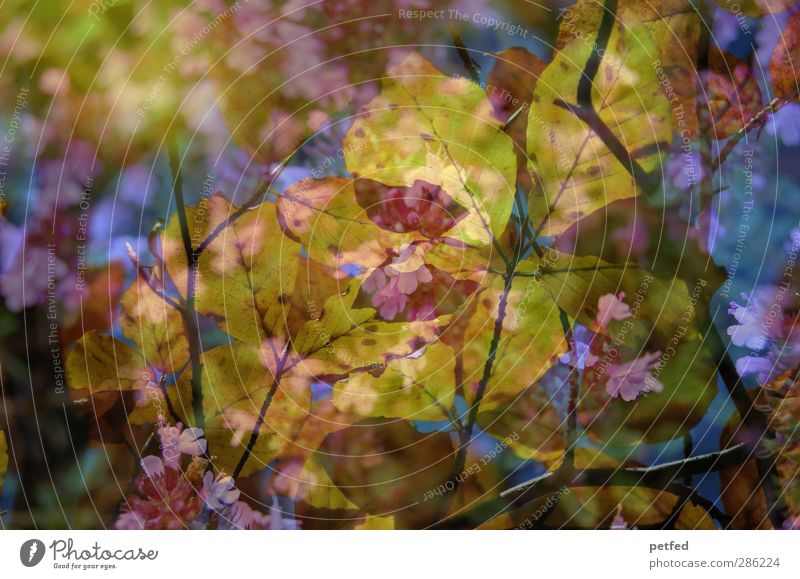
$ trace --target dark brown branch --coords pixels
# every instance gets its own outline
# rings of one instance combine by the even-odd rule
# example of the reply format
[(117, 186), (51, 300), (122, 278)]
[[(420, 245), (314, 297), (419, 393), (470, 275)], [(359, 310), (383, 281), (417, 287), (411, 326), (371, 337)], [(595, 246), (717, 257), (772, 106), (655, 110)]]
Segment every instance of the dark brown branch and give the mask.
[(480, 66), (472, 59), (458, 30), (454, 23), (450, 23), (450, 29), (453, 42), (459, 56), (472, 81), (480, 85)]
[(554, 104), (571, 112), (588, 126), (603, 142), (610, 151), (628, 171), (632, 176), (639, 187), (648, 192), (656, 190), (660, 185), (659, 180), (643, 169), (639, 163), (632, 156), (624, 145), (605, 123), (594, 109), (578, 105), (573, 105), (557, 99)]

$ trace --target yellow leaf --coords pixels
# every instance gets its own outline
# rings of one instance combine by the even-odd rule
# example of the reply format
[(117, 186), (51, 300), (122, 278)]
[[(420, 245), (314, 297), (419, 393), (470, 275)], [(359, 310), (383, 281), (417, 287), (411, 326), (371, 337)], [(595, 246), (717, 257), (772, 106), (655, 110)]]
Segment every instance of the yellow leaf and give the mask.
[(381, 417), (436, 421), (448, 419), (448, 410), (453, 406), (455, 391), (454, 377), (455, 363), (452, 350), (442, 343), (433, 343), (418, 357), (394, 359), (390, 361), (380, 376), (376, 377), (368, 372), (353, 374), (348, 378), (334, 385), (334, 403), (340, 410), (357, 414), (364, 417)]
[(347, 264), (356, 264), (366, 268), (378, 266), (391, 256), (393, 251), (414, 238), (413, 234), (399, 234), (384, 230), (370, 220), (366, 210), (359, 205), (356, 198), (353, 179), (331, 177), (322, 180), (306, 179), (294, 184), (285, 191), (278, 200), (277, 205), (283, 226), (295, 237), (303, 243), (312, 259), (335, 269)]
[(273, 374), (264, 364), (262, 355), (257, 348), (244, 344), (231, 344), (211, 349), (203, 354), (203, 404), (206, 417), (205, 431), (214, 465), (229, 474), (233, 472), (241, 458), (259, 421), (265, 402), (274, 388), (274, 393), (260, 423), (256, 442), (240, 476), (246, 476), (262, 469), (292, 443), (307, 417), (311, 403), (310, 380), (287, 373), (280, 375), (277, 386)]
[[(588, 60), (594, 53), (593, 38), (575, 38), (558, 53), (537, 82), (528, 122), (528, 151), (532, 166), (542, 180), (543, 194), (533, 194), (529, 200), (532, 223), (546, 236), (557, 235), (579, 220), (615, 200), (633, 197), (640, 192), (629, 171), (593, 130), (573, 113), (555, 102), (577, 105), (578, 86)], [(645, 172), (660, 167), (662, 153), (668, 149), (671, 139), (670, 104), (661, 87), (653, 63), (659, 53), (647, 30), (630, 10), (619, 13), (592, 85), (591, 96), (592, 104), (599, 117)]]
[(418, 179), (439, 186), (467, 211), (467, 215), (447, 235), (471, 244), (488, 245), (493, 235), (499, 238), (511, 214), (515, 189), (516, 163), (512, 139), (503, 132), (485, 92), (480, 86), (467, 80), (448, 77), (417, 53), (412, 53), (401, 63), (389, 69), (383, 80), (382, 92), (366, 106), (366, 111), (358, 117), (345, 138), (344, 150), (348, 170), (358, 176), (379, 181), (387, 185), (411, 187)]
[(330, 376), (343, 375), (358, 369), (368, 369), (375, 370), (382, 367), (391, 359), (408, 356), (436, 338), (441, 321), (436, 320), (392, 323), (374, 320), (374, 310), (370, 308), (353, 309), (353, 305), (358, 293), (358, 280), (353, 280), (343, 294), (329, 297), (314, 318), (303, 326), (292, 344), (292, 364), (298, 373), (315, 376)]
[(124, 336), (134, 342), (142, 353), (147, 364), (169, 374), (177, 373), (189, 359), (189, 349), (181, 314), (152, 290), (147, 284), (137, 278), (121, 298), (122, 311), (119, 323)]
[(75, 389), (88, 389), (91, 393), (109, 391), (143, 390), (155, 378), (155, 374), (146, 363), (141, 353), (125, 343), (115, 339), (111, 336), (93, 331), (85, 334), (79, 339), (67, 357), (66, 368), (71, 387)]
[[(285, 336), (286, 312), (297, 273), (297, 263), (300, 247), (281, 234), (274, 207), (268, 203), (246, 212), (219, 231), (193, 266), (195, 285), (196, 309), (200, 314), (216, 316), (221, 320), (220, 327), (230, 335), (243, 342), (258, 344), (269, 338)], [(186, 209), (190, 235), (196, 248), (221, 226), (231, 219), (238, 209), (219, 194)], [(182, 295), (186, 296), (189, 270), (180, 232), (177, 216), (172, 217), (162, 239), (164, 256), (170, 276)]]
[[(536, 278), (519, 276), (514, 278), (508, 296), (503, 323), (491, 377), (488, 381), (481, 409), (487, 410), (509, 402), (510, 398), (526, 389), (544, 375), (566, 349), (566, 342), (558, 308), (544, 287)], [(465, 394), (469, 403), (473, 399), (480, 381), (494, 335), (495, 321), (498, 317), (500, 301), (504, 288), (504, 279), (498, 274), (487, 281), (487, 286), (477, 298), (477, 306), (466, 330), (464, 353), (464, 366)], [(531, 260), (517, 268), (517, 273), (529, 274), (535, 270), (535, 261)]]

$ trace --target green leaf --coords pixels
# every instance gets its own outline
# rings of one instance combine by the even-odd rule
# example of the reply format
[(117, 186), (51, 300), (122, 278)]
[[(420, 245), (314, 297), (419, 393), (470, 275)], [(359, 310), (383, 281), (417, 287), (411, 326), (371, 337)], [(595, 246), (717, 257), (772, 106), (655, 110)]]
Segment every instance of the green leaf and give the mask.
[(681, 437), (700, 422), (717, 393), (716, 365), (712, 356), (699, 340), (680, 342), (661, 353), (662, 366), (654, 376), (664, 385), (663, 392), (652, 392), (638, 398), (633, 402), (626, 402), (619, 398), (611, 399), (602, 384), (594, 384), (582, 390), (579, 408), (579, 420), (591, 437), (605, 444), (618, 445), (632, 445), (668, 441)]
[[(597, 314), (598, 299), (603, 295), (624, 293), (626, 302), (634, 315), (632, 321), (647, 324), (643, 331), (647, 340), (661, 340), (656, 346), (664, 346), (672, 337), (679, 326), (686, 326), (685, 340), (691, 340), (698, 336), (697, 325), (705, 313), (698, 295), (691, 295), (686, 283), (678, 278), (663, 280), (654, 276), (647, 270), (632, 264), (613, 264), (592, 256), (574, 256), (549, 249), (539, 272), (542, 286), (568, 315), (588, 327)], [(692, 294), (705, 290), (705, 282), (701, 279), (698, 285), (692, 288)], [(611, 324), (612, 334), (615, 327)]]
[(417, 53), (412, 53), (401, 63), (391, 68), (383, 80), (382, 92), (366, 106), (365, 111), (355, 122), (345, 138), (344, 148), (347, 167), (354, 175), (382, 182), (387, 185), (411, 187), (417, 179), (440, 186), (460, 205), (467, 210), (467, 215), (447, 235), (471, 244), (488, 245), (493, 237), (500, 237), (511, 214), (515, 189), (516, 163), (512, 139), (503, 132), (485, 92), (481, 87), (466, 80), (448, 77)]
[[(532, 170), (537, 172), (542, 182), (544, 194), (532, 194), (529, 201), (532, 224), (548, 237), (562, 232), (575, 222), (615, 200), (637, 196), (640, 192), (629, 171), (593, 130), (572, 112), (555, 103), (562, 101), (569, 105), (576, 105), (578, 88), (586, 63), (593, 54), (593, 39), (575, 39), (558, 52), (537, 83), (528, 122), (528, 151)], [(660, 168), (662, 153), (668, 149), (671, 138), (670, 104), (661, 87), (653, 63), (659, 53), (647, 30), (630, 10), (622, 10), (614, 24), (610, 39), (592, 84), (591, 96), (592, 104), (599, 117), (645, 172)]]

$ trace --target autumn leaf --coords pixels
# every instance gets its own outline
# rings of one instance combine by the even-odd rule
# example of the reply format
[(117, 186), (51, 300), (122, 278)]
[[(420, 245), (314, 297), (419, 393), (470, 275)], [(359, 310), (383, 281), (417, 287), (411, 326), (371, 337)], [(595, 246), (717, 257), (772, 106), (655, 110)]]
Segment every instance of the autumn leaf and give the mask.
[(67, 356), (66, 367), (71, 387), (77, 389), (87, 389), (91, 392), (111, 391), (142, 390), (156, 379), (155, 372), (149, 367), (141, 353), (129, 345), (106, 334), (93, 331), (85, 334), (79, 339)]
[(520, 458), (537, 460), (548, 465), (556, 463), (564, 454), (566, 447), (566, 401), (569, 389), (569, 383), (567, 379), (569, 372), (565, 370), (561, 379), (555, 381), (556, 387), (549, 392), (542, 384), (542, 380), (514, 395), (508, 395), (503, 399), (495, 399), (496, 403), (494, 408), (479, 412), (477, 423), (485, 431), (502, 440), (507, 440), (510, 449)]
[(395, 233), (384, 230), (371, 221), (365, 209), (357, 202), (353, 179), (332, 177), (320, 180), (306, 179), (292, 185), (278, 199), (277, 206), (282, 226), (306, 248), (311, 259), (336, 270), (347, 264), (355, 264), (366, 268), (378, 266), (391, 256), (393, 251), (411, 240), (421, 238), (410, 233)]
[(527, 165), (526, 140), (528, 113), (535, 87), (539, 77), (547, 64), (523, 47), (516, 46), (494, 54), (496, 60), (487, 80), (487, 93), (499, 120), (508, 125), (506, 131), (515, 143), (514, 151), (517, 156), (517, 183), (523, 190), (529, 191), (533, 184)]
[(315, 456), (332, 482), (347, 500), (364, 512), (380, 516), (394, 515), (398, 528), (418, 528), (436, 513), (437, 502), (433, 500), (424, 501), (426, 492), (435, 489), (449, 478), (452, 465), (452, 446), (449, 435), (438, 432), (422, 434), (405, 421), (380, 422), (373, 419), (355, 424), (349, 428), (333, 433), (327, 437)]
[(157, 422), (160, 414), (166, 417), (171, 405), (177, 409), (191, 408), (191, 388), (165, 384), (171, 375), (163, 374), (155, 367), (148, 364), (141, 352), (127, 343), (95, 330), (83, 335), (67, 355), (66, 370), (70, 387), (77, 398), (86, 398), (95, 414), (96, 426), (101, 432), (105, 424), (104, 414), (109, 411), (122, 409), (127, 415), (127, 422), (134, 425), (151, 424)]
[(466, 330), (464, 352), (464, 368), (465, 396), (470, 403), (476, 395), (495, 334), (495, 324), (502, 317), (502, 324), (491, 375), (487, 383), (481, 409), (488, 410), (506, 402), (538, 380), (567, 348), (559, 309), (546, 290), (533, 276), (539, 263), (532, 257), (527, 263), (520, 264), (504, 301), (505, 283), (501, 276), (493, 275), (477, 299), (477, 306)]
[[(665, 88), (665, 93), (672, 104), (674, 114), (670, 115), (675, 134), (687, 130), (696, 137), (698, 126), (696, 99), (698, 94), (696, 79), (696, 71), (700, 40), (701, 24), (700, 14), (689, 0), (665, 0), (659, 3), (641, 2), (634, 0), (618, 0), (618, 14), (630, 9), (649, 33), (657, 52), (653, 57), (652, 65)], [(603, 4), (592, 0), (580, 0), (563, 13), (556, 41), (556, 49), (562, 50), (577, 39), (592, 44), (596, 35), (605, 9)]]
[(181, 315), (179, 311), (160, 296), (144, 281), (137, 279), (128, 289), (120, 300), (121, 307), (120, 326), (124, 336), (136, 344), (146, 363), (164, 373), (173, 374), (179, 372), (189, 359), (189, 348)]
[(408, 356), (437, 338), (441, 321), (437, 320), (392, 323), (375, 320), (375, 310), (371, 308), (353, 308), (354, 303), (358, 295), (359, 280), (353, 280), (342, 294), (329, 297), (315, 316), (302, 327), (292, 344), (292, 365), (297, 368), (297, 372), (313, 376), (343, 376), (355, 370), (369, 369), (374, 370), (382, 367), (391, 360)]
[(706, 73), (707, 79), (708, 106), (711, 117), (707, 122), (709, 134), (718, 140), (729, 137), (747, 125), (759, 112), (763, 106), (763, 99), (760, 87), (753, 70), (749, 64), (716, 48), (711, 48), (709, 55), (709, 69)]
[(349, 378), (334, 385), (334, 404), (343, 411), (354, 413), (364, 417), (378, 417), (439, 421), (448, 419), (455, 395), (453, 350), (441, 343), (433, 343), (417, 356), (392, 359), (377, 377), (367, 372), (351, 374)]
[[(311, 405), (310, 379), (286, 373), (276, 377), (266, 364), (259, 349), (245, 344), (233, 344), (217, 347), (203, 353), (203, 406), (206, 417), (205, 432), (215, 467), (229, 474), (233, 473), (249, 444), (255, 430), (259, 435), (239, 476), (246, 476), (263, 469), (289, 445), (303, 426)], [(263, 406), (274, 387), (274, 393), (262, 414)]]
[[(641, 192), (631, 175), (632, 167), (621, 162), (596, 132), (564, 105), (576, 105), (579, 82), (584, 75), (584, 66), (594, 53), (591, 40), (576, 38), (557, 53), (537, 83), (528, 122), (528, 151), (532, 168), (542, 180), (543, 194), (534, 194), (529, 200), (531, 220), (535, 229), (547, 236), (557, 235), (579, 220), (615, 200), (637, 196)], [(630, 10), (623, 10), (618, 16), (591, 87), (591, 102), (599, 118), (644, 172), (660, 168), (662, 154), (668, 149), (671, 138), (670, 103), (663, 91), (652, 62), (658, 51), (648, 31)]]
[(597, 315), (599, 298), (604, 295), (624, 293), (626, 304), (637, 304), (631, 309), (635, 314), (633, 321), (647, 322), (646, 333), (648, 339), (660, 338), (662, 346), (674, 335), (676, 328), (686, 326), (684, 337), (689, 340), (697, 338), (697, 326), (704, 314), (703, 300), (699, 299), (705, 292), (704, 280), (700, 280), (690, 292), (685, 281), (677, 278), (663, 280), (634, 264), (613, 264), (592, 256), (575, 256), (551, 249), (545, 256), (541, 270), (541, 282), (552, 298), (572, 317), (588, 327)]
[(590, 437), (605, 444), (626, 445), (666, 441), (681, 437), (700, 422), (717, 394), (715, 367), (713, 357), (699, 340), (681, 341), (671, 349), (662, 351), (657, 363), (662, 364), (653, 376), (663, 385), (663, 392), (652, 392), (628, 403), (619, 398), (611, 399), (602, 383), (591, 383), (581, 393), (578, 418)]
[[(734, 466), (721, 470), (719, 474), (720, 478), (721, 499), (726, 512), (732, 517), (730, 527), (734, 529), (772, 529), (767, 510), (767, 505), (761, 478), (755, 458), (751, 458), (743, 464)], [(738, 412), (734, 412), (723, 428), (721, 435), (720, 445), (722, 449), (730, 448), (739, 442), (745, 442), (750, 435), (748, 427), (743, 423)]]
[(439, 186), (468, 212), (447, 235), (470, 244), (488, 245), (493, 237), (501, 235), (511, 214), (515, 189), (516, 161), (511, 138), (503, 132), (483, 89), (467, 80), (447, 77), (417, 53), (411, 53), (404, 61), (390, 69), (384, 79), (381, 94), (370, 102), (348, 132), (344, 144), (345, 158), (348, 170), (358, 177), (368, 178), (392, 186), (410, 187), (419, 180)]
[(770, 76), (774, 93), (777, 98), (788, 100), (797, 100), (800, 95), (800, 88), (798, 84), (798, 76), (800, 76), (800, 13), (796, 13), (791, 17), (779, 38), (778, 43), (772, 55), (770, 62)]

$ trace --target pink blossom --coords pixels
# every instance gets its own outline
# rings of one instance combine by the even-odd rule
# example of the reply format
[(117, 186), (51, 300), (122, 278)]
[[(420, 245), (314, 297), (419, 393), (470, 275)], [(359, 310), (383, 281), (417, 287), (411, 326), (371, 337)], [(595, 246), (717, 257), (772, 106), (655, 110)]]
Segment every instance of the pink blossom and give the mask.
[(399, 254), (388, 265), (375, 269), (365, 280), (362, 287), (367, 293), (373, 294), (372, 303), (379, 310), (382, 317), (388, 320), (394, 319), (406, 306), (408, 296), (415, 293), (421, 284), (427, 284), (433, 281), (433, 276), (430, 270), (425, 264), (416, 245), (408, 244), (402, 248)]
[(598, 312), (595, 321), (596, 325), (600, 328), (606, 328), (612, 320), (623, 320), (631, 317), (630, 307), (623, 302), (625, 294), (620, 292), (618, 295), (608, 294), (601, 296), (598, 301)]
[(648, 354), (626, 363), (609, 365), (608, 370), (609, 379), (606, 385), (606, 391), (613, 398), (619, 397), (626, 401), (633, 401), (642, 393), (663, 391), (663, 385), (652, 375), (652, 371), (658, 368), (657, 360), (662, 356), (660, 352)]
[(165, 466), (159, 457), (149, 456), (142, 459), (143, 473), (136, 478), (136, 485), (140, 494), (126, 498), (126, 508), (114, 523), (116, 529), (177, 529), (189, 527), (199, 518), (203, 511), (203, 503), (198, 496), (196, 490), (185, 478), (180, 471)]

